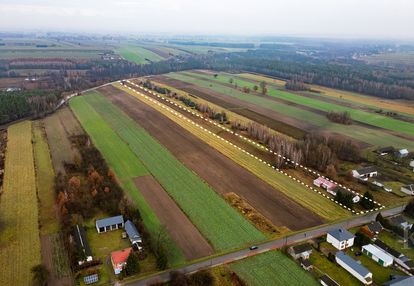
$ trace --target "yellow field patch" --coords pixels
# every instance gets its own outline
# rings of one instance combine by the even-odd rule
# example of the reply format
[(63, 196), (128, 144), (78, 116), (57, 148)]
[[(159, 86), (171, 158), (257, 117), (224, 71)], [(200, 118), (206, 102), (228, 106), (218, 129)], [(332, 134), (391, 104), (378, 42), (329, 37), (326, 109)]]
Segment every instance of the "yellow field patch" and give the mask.
[(1, 197), (0, 206), (0, 218), (1, 222), (0, 243), (0, 263), (1, 267), (0, 276), (0, 285), (18, 285), (26, 286), (31, 284), (31, 275), (30, 270), (32, 266), (39, 264), (41, 260), (38, 224), (38, 211), (33, 151), (32, 148), (32, 123), (27, 121), (12, 125), (8, 129), (8, 140), (5, 165), (4, 192)]

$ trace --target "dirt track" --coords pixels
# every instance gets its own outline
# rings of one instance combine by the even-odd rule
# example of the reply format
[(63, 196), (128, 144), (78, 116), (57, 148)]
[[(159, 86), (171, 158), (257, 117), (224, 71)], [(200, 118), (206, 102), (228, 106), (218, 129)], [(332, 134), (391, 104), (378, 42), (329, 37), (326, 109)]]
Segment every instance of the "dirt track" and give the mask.
[(185, 165), (196, 173), (219, 193), (224, 194), (230, 192), (234, 192), (243, 198), (258, 211), (270, 220), (275, 226), (286, 226), (292, 230), (297, 230), (321, 224), (323, 222), (320, 217), (280, 193), (251, 173), (226, 157), (172, 121), (149, 106), (141, 102), (124, 92), (110, 86), (99, 90), (103, 93), (115, 104), (125, 111), (130, 117), (134, 119)]
[(210, 255), (214, 253), (214, 251), (207, 241), (181, 210), (152, 176), (144, 176), (135, 179), (135, 183), (150, 206), (154, 211), (161, 222), (165, 227), (171, 236), (183, 252), (187, 259), (191, 260)]

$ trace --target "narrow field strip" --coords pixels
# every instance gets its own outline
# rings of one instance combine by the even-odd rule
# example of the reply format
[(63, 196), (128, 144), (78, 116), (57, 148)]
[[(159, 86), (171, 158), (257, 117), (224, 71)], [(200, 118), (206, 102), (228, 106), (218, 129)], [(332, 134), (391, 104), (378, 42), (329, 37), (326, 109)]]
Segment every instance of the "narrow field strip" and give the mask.
[[(321, 192), (315, 188), (306, 184), (298, 179), (275, 167), (261, 159), (219, 136), (206, 129), (194, 122), (188, 119), (185, 119), (188, 121), (212, 135), (229, 144), (247, 154), (251, 157), (281, 173), (293, 180), (297, 182), (322, 196), (329, 199), (342, 207), (355, 214), (362, 214), (378, 210), (384, 206), (377, 202), (372, 200), (378, 207), (370, 210), (358, 212), (358, 213), (331, 198), (326, 194)], [(318, 176), (322, 176), (322, 175), (311, 169), (297, 163), (281, 155), (276, 153), (265, 147), (241, 135), (236, 133), (229, 129), (193, 111), (181, 106), (158, 94), (140, 86), (130, 81), (127, 81), (128, 83), (146, 91), (153, 95), (180, 108), (190, 113), (195, 116), (199, 117), (232, 134), (236, 135), (254, 145), (267, 151), (284, 158), (286, 160), (291, 162), (301, 168)], [(128, 88), (149, 100), (153, 100), (152, 99), (141, 93), (129, 87)], [(345, 188), (353, 193), (362, 197), (360, 194), (338, 183), (335, 183), (340, 186)], [(180, 116), (180, 115), (171, 108), (167, 107), (168, 110), (174, 114)], [(157, 100), (152, 102), (159, 104)]]
[[(134, 178), (149, 175), (148, 171), (126, 144), (111, 128), (105, 121), (83, 97), (76, 97), (70, 101), (70, 106), (95, 145), (100, 151), (110, 167), (114, 172), (121, 186), (136, 205), (139, 208), (145, 227), (152, 236), (157, 236), (159, 232), (163, 227), (155, 214), (144, 198), (142, 194), (135, 185)], [(180, 264), (185, 260), (181, 251), (168, 234), (165, 241), (169, 248), (169, 261), (171, 265)]]
[(32, 143), (32, 125), (30, 121), (25, 121), (13, 125), (8, 128), (8, 139), (6, 155), (4, 183), (4, 192), (1, 197), (0, 206), (0, 218), (3, 229), (0, 233), (0, 263), (2, 266), (0, 273), (0, 285), (10, 285), (25, 286), (30, 285), (32, 276), (30, 270), (34, 266), (41, 262), (39, 230), (38, 221), (38, 211), (34, 162)]
[(164, 189), (175, 201), (198, 229), (217, 251), (222, 251), (244, 246), (252, 242), (264, 240), (265, 236), (240, 214), (230, 206), (203, 181), (174, 157), (165, 147), (160, 144), (133, 120), (102, 96), (96, 93), (91, 93), (83, 98), (96, 110), (109, 125), (128, 145), (130, 149), (136, 155)]

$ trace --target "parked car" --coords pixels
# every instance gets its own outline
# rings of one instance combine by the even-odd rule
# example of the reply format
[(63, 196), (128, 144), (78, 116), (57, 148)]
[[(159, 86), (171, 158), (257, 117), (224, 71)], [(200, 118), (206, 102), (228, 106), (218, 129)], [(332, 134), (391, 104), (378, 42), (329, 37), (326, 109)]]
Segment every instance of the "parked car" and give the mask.
[(250, 250), (254, 250), (258, 249), (258, 246), (254, 245), (249, 247)]

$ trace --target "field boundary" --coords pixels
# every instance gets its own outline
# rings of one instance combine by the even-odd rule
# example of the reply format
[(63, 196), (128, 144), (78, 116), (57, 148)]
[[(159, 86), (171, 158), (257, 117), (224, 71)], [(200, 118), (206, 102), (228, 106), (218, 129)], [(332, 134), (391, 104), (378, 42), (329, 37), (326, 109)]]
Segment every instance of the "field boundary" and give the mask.
[[(248, 152), (242, 148), (217, 135), (182, 115), (170, 108), (160, 104), (160, 103), (130, 87), (126, 86), (127, 88), (148, 100), (152, 101), (175, 115), (180, 117), (186, 120), (192, 124), (200, 128), (204, 131), (214, 136), (247, 154), (251, 157), (266, 165), (271, 168), (280, 173), (288, 177), (294, 181), (315, 192), (330, 200), (345, 209), (353, 213), (358, 215), (380, 210), (385, 207), (381, 204), (373, 200), (370, 200), (379, 206), (370, 210), (363, 211), (357, 212), (353, 210), (316, 189), (300, 180), (295, 177), (288, 174), (282, 170), (273, 166), (269, 163)], [(320, 174), (281, 155), (272, 151), (265, 147), (241, 135), (236, 133), (229, 129), (225, 127), (220, 125), (208, 118), (206, 118), (197, 113), (179, 105), (160, 95), (152, 91), (138, 85), (134, 83), (129, 80), (125, 80), (130, 84), (143, 90), (167, 102), (172, 104), (189, 113), (213, 124), (218, 127), (247, 141), (265, 150), (285, 159), (302, 168), (306, 168), (306, 170), (314, 173), (319, 176)], [(363, 197), (360, 194), (348, 188), (345, 188), (348, 190), (361, 197)], [(337, 184), (340, 185), (342, 188), (342, 184)], [(329, 179), (330, 181), (335, 182), (333, 181)]]

